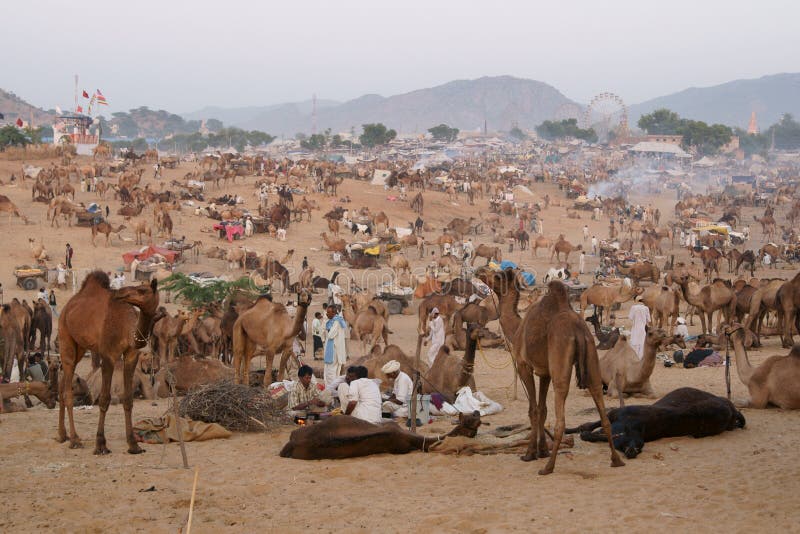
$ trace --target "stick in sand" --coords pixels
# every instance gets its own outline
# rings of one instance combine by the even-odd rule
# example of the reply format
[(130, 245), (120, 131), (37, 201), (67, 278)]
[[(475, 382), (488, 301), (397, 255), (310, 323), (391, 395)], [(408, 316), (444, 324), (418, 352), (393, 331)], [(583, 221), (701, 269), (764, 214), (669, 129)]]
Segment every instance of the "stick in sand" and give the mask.
[(190, 500), (190, 505), (188, 517), (187, 524), (186, 534), (190, 534), (192, 523), (193, 509), (195, 501), (196, 490), (199, 472), (199, 467), (196, 467), (191, 497)]

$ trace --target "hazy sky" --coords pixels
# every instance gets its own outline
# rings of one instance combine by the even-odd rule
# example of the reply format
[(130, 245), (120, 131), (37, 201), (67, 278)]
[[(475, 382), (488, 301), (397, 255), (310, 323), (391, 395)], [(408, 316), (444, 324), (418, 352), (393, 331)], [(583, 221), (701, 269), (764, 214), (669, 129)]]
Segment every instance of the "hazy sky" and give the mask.
[(306, 100), (315, 92), (320, 99), (346, 100), (369, 92), (387, 96), (454, 80), (505, 74), (548, 82), (569, 97), (583, 103), (602, 90), (617, 92), (629, 105), (691, 86), (708, 86), (736, 79), (800, 70), (800, 3), (795, 1), (637, 0), (632, 1), (594, 0), (563, 2), (533, 1), (319, 1), (315, 0), (275, 2), (226, 0), (106, 2), (29, 1), (3, 2), (0, 37), (0, 86), (43, 108), (72, 107), (74, 74), (80, 74), (80, 89), (101, 89), (111, 104), (107, 111), (122, 111), (142, 105), (184, 113), (209, 105), (234, 107)]

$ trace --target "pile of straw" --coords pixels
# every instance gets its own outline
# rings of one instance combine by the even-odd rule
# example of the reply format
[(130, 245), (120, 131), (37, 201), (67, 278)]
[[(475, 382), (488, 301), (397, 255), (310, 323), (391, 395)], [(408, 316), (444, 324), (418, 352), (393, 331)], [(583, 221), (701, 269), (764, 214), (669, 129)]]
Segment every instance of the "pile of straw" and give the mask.
[(179, 409), (180, 415), (195, 420), (219, 424), (231, 431), (266, 431), (288, 422), (288, 416), (263, 388), (239, 384), (235, 384), (231, 381), (220, 381), (202, 386), (187, 393), (180, 402)]

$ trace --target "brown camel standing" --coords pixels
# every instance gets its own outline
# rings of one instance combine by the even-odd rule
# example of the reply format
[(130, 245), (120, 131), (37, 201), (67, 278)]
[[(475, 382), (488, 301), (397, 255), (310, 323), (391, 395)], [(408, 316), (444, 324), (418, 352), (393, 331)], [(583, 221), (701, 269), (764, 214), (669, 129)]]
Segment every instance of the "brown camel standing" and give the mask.
[(537, 257), (537, 249), (542, 248), (546, 250), (551, 248), (552, 244), (551, 240), (541, 235), (537, 235), (532, 241), (530, 245), (534, 257)]
[(622, 283), (618, 286), (607, 286), (600, 284), (595, 284), (582, 293), (580, 299), (581, 312), (584, 314), (589, 304), (594, 305), (596, 311), (595, 314), (599, 316), (602, 324), (605, 323), (603, 311), (608, 310), (609, 312), (605, 317), (607, 320), (610, 315), (610, 310), (614, 304), (627, 302), (644, 292), (642, 288), (634, 288)]
[[(771, 280), (762, 282), (762, 284), (751, 297), (750, 304), (750, 308), (745, 326), (746, 330), (755, 332), (756, 336), (756, 346), (760, 345), (760, 334), (763, 321), (767, 313), (770, 311), (778, 312), (780, 304), (777, 298), (778, 291), (784, 284), (785, 280), (781, 279), (773, 279)], [(755, 330), (753, 327), (755, 322)]]
[(750, 363), (743, 344), (744, 333), (741, 325), (736, 324), (731, 326), (726, 332), (730, 334), (734, 347), (737, 372), (742, 383), (748, 388), (750, 395), (750, 407), (763, 409), (772, 404), (782, 409), (800, 409), (800, 346), (794, 345), (787, 356), (772, 356), (768, 358), (758, 367), (753, 367)]
[(430, 313), (433, 308), (437, 308), (447, 326), (448, 320), (452, 315), (460, 306), (453, 295), (442, 295), (434, 294), (427, 297), (421, 301), (418, 307), (418, 317), (419, 321), (418, 330), (418, 335), (425, 335), (427, 331), (427, 326)]
[(475, 248), (471, 263), (471, 265), (474, 265), (475, 261), (478, 257), (482, 257), (486, 259), (487, 264), (493, 259), (498, 262), (502, 262), (502, 251), (500, 247), (494, 247), (484, 244), (480, 244)]
[(16, 297), (11, 302), (3, 304), (0, 310), (0, 327), (2, 331), (4, 346), (3, 375), (9, 379), (13, 368), (13, 361), (16, 357), (20, 376), (24, 376), (27, 360), (24, 356), (28, 349), (28, 344), (31, 321), (31, 315)]
[(4, 212), (9, 214), (9, 224), (11, 221), (11, 216), (14, 215), (20, 218), (25, 222), (29, 221), (19, 210), (15, 204), (8, 197), (4, 195), (0, 195), (0, 213)]
[[(260, 346), (266, 354), (268, 365), (271, 365), (275, 355), (280, 353), (279, 380), (283, 379), (294, 339), (304, 325), (308, 307), (311, 301), (311, 294), (305, 291), (298, 294), (298, 305), (295, 317), (291, 317), (283, 304), (274, 303), (267, 297), (261, 296), (252, 307), (240, 314), (233, 326), (233, 364), (236, 383), (249, 384), (249, 370), (250, 362), (255, 352), (256, 346)], [(265, 373), (264, 386), (268, 385), (271, 378), (270, 373)]]
[(101, 222), (97, 224), (91, 226), (92, 238), (92, 243), (96, 248), (96, 244), (95, 239), (100, 232), (106, 236), (105, 246), (109, 246), (111, 234), (116, 234), (119, 239), (120, 235), (120, 232), (126, 228), (125, 225), (120, 225), (115, 229), (113, 226), (106, 222)]
[[(517, 312), (519, 294), (513, 270), (497, 272), (482, 269), (477, 276), (497, 294), (500, 304), (500, 324), (510, 343), (519, 374), (529, 398), (529, 415), (531, 423), (531, 437), (527, 452), (521, 459), (529, 461), (550, 456), (548, 463), (539, 473), (548, 474), (552, 472), (565, 429), (565, 403), (570, 384), (572, 368), (576, 367), (577, 387), (588, 388), (597, 408), (611, 452), (611, 466), (624, 465), (613, 445), (611, 429), (604, 405), (601, 373), (593, 337), (584, 321), (571, 309), (566, 288), (560, 281), (551, 281), (548, 286), (549, 293), (528, 309), (523, 320)], [(552, 379), (555, 397), (556, 423), (551, 454), (548, 450), (544, 430), (547, 411), (547, 392)], [(537, 401), (535, 376), (539, 377), (539, 395)]]
[(95, 454), (107, 454), (111, 452), (107, 447), (104, 432), (105, 417), (109, 406), (111, 383), (115, 362), (122, 357), (123, 365), (125, 426), (129, 453), (134, 454), (144, 452), (135, 440), (132, 429), (133, 375), (138, 362), (139, 352), (147, 343), (153, 318), (159, 303), (157, 281), (153, 280), (149, 285), (133, 286), (111, 291), (109, 277), (100, 270), (89, 274), (78, 293), (68, 301), (59, 318), (59, 339), (62, 367), (64, 374), (60, 393), (61, 399), (59, 413), (58, 440), (63, 443), (67, 438), (64, 422), (65, 408), (68, 413), (70, 426), (70, 448), (82, 447), (75, 429), (73, 413), (73, 392), (71, 387), (63, 387), (71, 384), (76, 366), (88, 349), (100, 357), (103, 376), (102, 390), (99, 401), (100, 413), (97, 432)]
[(660, 273), (658, 268), (655, 264), (648, 262), (639, 262), (627, 267), (618, 262), (616, 265), (618, 272), (624, 276), (630, 277), (633, 281), (638, 283), (643, 280), (649, 280), (654, 283), (658, 283)]
[(384, 342), (384, 346), (388, 346), (388, 331), (384, 317), (380, 314), (376, 308), (370, 305), (367, 306), (356, 313), (353, 304), (349, 295), (341, 295), (343, 316), (351, 329), (351, 339), (358, 339), (362, 344), (363, 353), (367, 353), (372, 351), (382, 338)]
[(567, 262), (569, 257), (569, 254), (573, 251), (578, 251), (582, 250), (582, 245), (575, 246), (566, 240), (562, 233), (559, 237), (557, 242), (553, 244), (552, 248), (551, 259), (551, 263), (555, 255), (556, 261), (560, 261), (560, 254), (564, 252), (565, 256), (564, 261)]
[(189, 320), (191, 316), (188, 312), (181, 310), (174, 316), (165, 313), (162, 317), (155, 322), (152, 330), (153, 336), (157, 339), (158, 345), (157, 361), (154, 367), (158, 370), (164, 365), (170, 362), (175, 356), (177, 351), (179, 338), (184, 330), (184, 326)]
[[(700, 313), (702, 333), (710, 333), (713, 325), (713, 315), (715, 311), (721, 310), (725, 317), (726, 322), (730, 323), (732, 317), (735, 312), (736, 302), (736, 295), (728, 282), (718, 279), (712, 283), (701, 288), (697, 283), (689, 280), (688, 276), (682, 276), (678, 281), (684, 298), (688, 304), (696, 307)], [(722, 321), (718, 318), (718, 324)]]
[(800, 306), (800, 272), (793, 279), (783, 284), (778, 290), (776, 296), (777, 307), (779, 311), (779, 315), (782, 315), (783, 322), (781, 336), (783, 347), (788, 348), (792, 347), (793, 343), (793, 335), (792, 330), (793, 326), (800, 324), (800, 314), (797, 313)]
[(650, 286), (641, 296), (640, 300), (650, 309), (652, 318), (652, 324), (660, 328), (664, 328), (665, 318), (667, 323), (667, 331), (671, 335), (674, 330), (679, 314), (680, 297), (678, 292), (671, 287), (664, 285)]

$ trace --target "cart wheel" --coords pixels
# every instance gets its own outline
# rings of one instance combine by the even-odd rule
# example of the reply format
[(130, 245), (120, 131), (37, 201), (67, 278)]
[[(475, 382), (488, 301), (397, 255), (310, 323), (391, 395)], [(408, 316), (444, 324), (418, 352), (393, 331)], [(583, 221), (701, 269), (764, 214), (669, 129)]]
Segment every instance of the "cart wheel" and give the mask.
[(393, 315), (402, 313), (403, 306), (401, 301), (392, 299), (387, 302), (387, 306), (389, 313)]
[(26, 290), (35, 290), (37, 287), (37, 280), (34, 278), (28, 278), (22, 281), (22, 287)]

